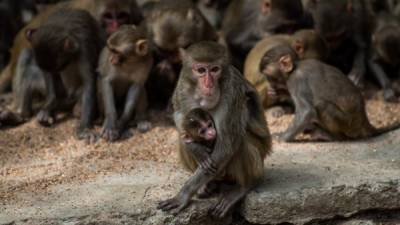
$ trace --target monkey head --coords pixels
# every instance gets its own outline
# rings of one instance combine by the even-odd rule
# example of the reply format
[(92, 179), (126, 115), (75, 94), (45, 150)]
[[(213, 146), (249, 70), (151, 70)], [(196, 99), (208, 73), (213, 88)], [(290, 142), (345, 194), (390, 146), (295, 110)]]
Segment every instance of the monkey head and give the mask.
[(181, 63), (179, 51), (180, 48), (186, 48), (191, 45), (204, 39), (204, 34), (209, 33), (210, 36), (215, 35), (213, 31), (207, 31), (207, 22), (198, 10), (193, 8), (187, 8), (179, 9), (169, 6), (170, 8), (155, 10), (150, 16), (149, 23), (150, 24), (149, 28), (154, 43), (160, 54), (170, 62), (174, 64)]
[(74, 61), (79, 53), (80, 48), (79, 43), (73, 35), (65, 33), (65, 30), (59, 27), (43, 26), (37, 29), (30, 29), (26, 31), (26, 35), (27, 39), (31, 42), (33, 49), (35, 58), (38, 65), (42, 70), (49, 72), (59, 72), (63, 70), (70, 62)]
[(182, 76), (195, 86), (197, 99), (200, 100), (200, 106), (204, 109), (212, 109), (219, 103), (221, 94), (220, 83), (229, 68), (229, 60), (227, 51), (225, 47), (215, 42), (208, 42), (204, 41), (195, 44), (189, 47), (187, 50), (181, 49), (181, 56), (183, 59), (183, 65)]
[(143, 57), (148, 55), (150, 53), (148, 39), (147, 41), (146, 32), (142, 26), (137, 28), (135, 25), (123, 25), (116, 32), (111, 35), (107, 41), (107, 47), (110, 51), (109, 60), (110, 64), (116, 66), (120, 66), (126, 63), (133, 61), (138, 60)]
[(259, 70), (267, 79), (271, 83), (272, 88), (276, 89), (280, 89), (282, 85), (286, 86), (286, 82), (289, 77), (290, 73), (295, 69), (295, 62), (297, 59), (297, 55), (295, 51), (288, 45), (280, 45), (273, 48), (266, 52), (262, 58), (259, 66)]
[(136, 17), (141, 17), (141, 15), (132, 15), (135, 14), (139, 14), (139, 11), (136, 12), (135, 9), (137, 6), (135, 0), (97, 0), (96, 6), (103, 6), (98, 10), (98, 14), (96, 17), (101, 22), (101, 26), (105, 29), (108, 35), (110, 35), (116, 31), (117, 31), (119, 27), (125, 24), (137, 24), (138, 21), (134, 21)]
[(217, 133), (214, 122), (210, 114), (204, 110), (200, 109), (201, 108), (196, 108), (187, 113), (184, 118), (183, 123), (183, 128), (185, 132), (182, 137), (185, 143), (200, 142), (214, 142), (216, 138)]
[(320, 35), (316, 33), (314, 29), (304, 29), (298, 31), (294, 34), (293, 34), (291, 43), (292, 47), (296, 52), (300, 60), (301, 59), (318, 59), (323, 60), (327, 58), (329, 51), (328, 45), (324, 39)]

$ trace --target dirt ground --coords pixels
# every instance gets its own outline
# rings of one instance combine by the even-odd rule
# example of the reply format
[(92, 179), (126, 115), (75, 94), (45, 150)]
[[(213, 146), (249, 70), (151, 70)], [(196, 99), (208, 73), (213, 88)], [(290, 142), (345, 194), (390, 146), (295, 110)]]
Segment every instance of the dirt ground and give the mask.
[[(45, 128), (38, 126), (34, 120), (16, 128), (7, 129), (0, 131), (0, 202), (5, 204), (9, 201), (15, 201), (14, 193), (26, 191), (31, 192), (45, 192), (47, 188), (53, 185), (64, 183), (85, 181), (113, 173), (123, 173), (134, 168), (137, 161), (143, 160), (161, 162), (174, 163), (178, 161), (176, 152), (177, 134), (174, 127), (160, 119), (163, 116), (156, 113), (153, 117), (158, 119), (154, 121), (154, 127), (150, 132), (142, 134), (132, 129), (133, 136), (125, 140), (111, 144), (101, 141), (89, 146), (84, 142), (75, 140), (73, 136), (76, 120), (72, 119), (63, 121), (53, 128)], [(368, 93), (367, 109), (370, 120), (377, 127), (383, 127), (394, 124), (400, 123), (400, 104), (384, 103), (381, 99), (381, 93)], [(292, 114), (279, 118), (273, 118), (270, 113), (266, 112), (271, 133), (274, 135), (284, 131), (292, 119)], [(100, 133), (100, 127), (96, 127), (96, 131)], [(282, 144), (274, 139), (274, 144)]]

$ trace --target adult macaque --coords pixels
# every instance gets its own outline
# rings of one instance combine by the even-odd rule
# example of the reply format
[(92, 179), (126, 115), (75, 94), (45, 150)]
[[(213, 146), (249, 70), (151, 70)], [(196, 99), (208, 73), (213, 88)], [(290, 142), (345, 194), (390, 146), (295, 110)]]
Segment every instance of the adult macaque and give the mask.
[(148, 77), (153, 64), (153, 60), (151, 44), (147, 37), (146, 29), (143, 26), (137, 27), (133, 25), (124, 25), (107, 40), (107, 47), (104, 48), (100, 58), (98, 71), (101, 76), (101, 81), (99, 82), (101, 97), (100, 102), (101, 110), (105, 116), (102, 134), (103, 138), (108, 141), (114, 141), (120, 138), (121, 134), (135, 116), (138, 123), (138, 127), (139, 131), (144, 132), (150, 129), (151, 124), (146, 121), (147, 99), (147, 95), (144, 85)]
[(156, 48), (156, 59), (155, 66), (149, 79), (148, 86), (148, 91), (151, 101), (165, 107), (169, 101), (175, 88), (182, 62), (179, 52), (179, 48), (185, 48), (200, 41), (209, 40), (217, 41), (218, 37), (215, 31), (191, 1), (173, 0), (167, 0), (156, 3), (148, 18), (147, 23), (151, 38)]
[[(237, 1), (232, 1), (227, 10), (223, 21), (222, 30), (226, 36), (227, 42), (233, 55), (237, 58), (239, 64), (243, 61), (248, 53), (258, 41), (267, 36), (275, 34), (291, 34), (300, 29), (307, 28), (311, 28), (313, 24), (311, 16), (306, 12), (304, 11), (301, 0), (235, 0)], [(241, 67), (242, 65), (237, 65)]]
[[(207, 163), (207, 159), (213, 151), (217, 135), (215, 124), (210, 114), (206, 111), (200, 108), (196, 108), (187, 113), (184, 118), (182, 123), (182, 127), (184, 132), (181, 137), (185, 145), (187, 151), (194, 157), (198, 164)], [(206, 167), (205, 165), (202, 167)]]
[(79, 139), (87, 138), (91, 139), (93, 136), (89, 131), (94, 116), (96, 93), (96, 71), (99, 54), (103, 46), (102, 32), (96, 21), (87, 11), (66, 9), (56, 11), (54, 14), (50, 15), (48, 20), (36, 30), (29, 30), (26, 35), (32, 44), (35, 59), (40, 69), (44, 71), (44, 77), (47, 90), (47, 95), (46, 102), (37, 116), (38, 121), (41, 125), (48, 126), (54, 124), (56, 113), (62, 98), (64, 97), (57, 93), (64, 89), (66, 98), (81, 103), (81, 112), (79, 125), (76, 134)]
[(177, 87), (173, 97), (174, 119), (179, 133), (184, 134), (183, 123), (185, 115), (195, 108), (200, 108), (210, 114), (214, 120), (217, 136), (212, 153), (200, 167), (192, 154), (187, 149), (181, 136), (179, 151), (184, 167), (194, 173), (174, 198), (161, 202), (157, 207), (167, 212), (175, 209), (177, 213), (184, 209), (189, 203), (194, 194), (217, 179), (237, 182), (231, 190), (223, 193), (220, 200), (211, 211), (212, 215), (218, 217), (224, 217), (236, 203), (246, 195), (262, 177), (264, 170), (263, 162), (265, 157), (271, 153), (271, 141), (262, 107), (255, 90), (229, 62), (226, 48), (214, 42), (201, 42), (191, 46), (186, 50), (182, 50), (183, 60), (183, 67)]
[(330, 50), (330, 54), (327, 60), (328, 63), (340, 69), (343, 73), (347, 74), (356, 86), (363, 86), (366, 67), (365, 62), (365, 58), (368, 40), (366, 38), (368, 31), (364, 28), (367, 27), (368, 19), (364, 0), (337, 0), (333, 1), (329, 0), (313, 0), (313, 6), (310, 10), (313, 15), (315, 23), (315, 29), (327, 42)]
[(23, 49), (31, 48), (31, 45), (25, 35), (28, 30), (35, 29), (48, 20), (49, 15), (53, 14), (57, 10), (70, 8), (73, 9), (80, 9), (88, 11), (102, 26), (104, 30), (111, 32), (117, 29), (121, 25), (130, 23), (139, 24), (142, 20), (142, 16), (139, 8), (137, 5), (135, 0), (73, 0), (71, 1), (61, 2), (53, 6), (47, 7), (19, 32), (16, 38), (15, 38), (13, 46), (11, 50), (11, 59), (4, 70), (1, 72), (0, 79), (0, 93), (4, 93), (10, 89), (12, 81), (16, 71), (17, 62), (20, 54)]
[(244, 74), (247, 80), (254, 85), (259, 95), (264, 107), (267, 108), (274, 107), (276, 112), (274, 115), (279, 116), (286, 112), (292, 112), (292, 103), (288, 90), (287, 92), (286, 82), (281, 83), (268, 81), (260, 68), (264, 67), (263, 63), (262, 63), (265, 53), (277, 46), (288, 46), (294, 49), (300, 59), (314, 59), (325, 60), (328, 54), (328, 48), (326, 42), (313, 30), (301, 30), (292, 35), (275, 35), (265, 38), (255, 45), (255, 46), (250, 52), (245, 61)]
[(334, 67), (313, 59), (303, 60), (299, 61), (297, 56), (291, 47), (284, 46), (279, 46), (272, 49), (264, 55), (265, 66), (263, 69), (265, 74), (270, 78), (282, 80), (286, 80), (289, 92), (294, 102), (296, 110), (295, 118), (287, 130), (280, 138), (287, 142), (294, 141), (297, 135), (304, 131), (305, 129), (312, 130), (312, 139), (320, 141), (349, 140), (372, 137), (381, 134), (385, 130), (378, 130), (371, 125), (366, 114), (365, 103), (362, 94), (354, 84), (339, 70)]
[(380, 13), (377, 17), (375, 28), (372, 37), (372, 43), (371, 54), (370, 58), (368, 62), (369, 67), (374, 74), (384, 91), (384, 99), (387, 101), (398, 101), (398, 97), (392, 85), (392, 83), (388, 76), (388, 70), (397, 74), (399, 73), (400, 53), (400, 23), (396, 17), (388, 13)]

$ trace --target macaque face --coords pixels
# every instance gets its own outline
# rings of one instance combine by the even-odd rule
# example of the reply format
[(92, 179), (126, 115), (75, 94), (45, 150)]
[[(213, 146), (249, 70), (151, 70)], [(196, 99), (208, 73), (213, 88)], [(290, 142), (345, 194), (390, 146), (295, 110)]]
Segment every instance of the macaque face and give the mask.
[(209, 97), (213, 96), (216, 91), (219, 87), (218, 85), (218, 81), (221, 76), (222, 68), (221, 66), (217, 64), (201, 63), (194, 63), (192, 66), (192, 72), (198, 81), (198, 86), (203, 96)]
[(185, 120), (183, 125), (184, 129), (186, 132), (184, 136), (184, 139), (186, 143), (190, 143), (196, 141), (214, 141), (216, 138), (217, 133), (212, 119), (209, 115), (209, 114), (203, 111), (199, 111), (198, 109), (194, 109), (186, 115)]
[(128, 12), (112, 10), (108, 10), (110, 11), (106, 11), (102, 16), (103, 28), (104, 26), (106, 30), (109, 35), (113, 33), (118, 30), (119, 27), (124, 24), (128, 24), (129, 22), (129, 14)]

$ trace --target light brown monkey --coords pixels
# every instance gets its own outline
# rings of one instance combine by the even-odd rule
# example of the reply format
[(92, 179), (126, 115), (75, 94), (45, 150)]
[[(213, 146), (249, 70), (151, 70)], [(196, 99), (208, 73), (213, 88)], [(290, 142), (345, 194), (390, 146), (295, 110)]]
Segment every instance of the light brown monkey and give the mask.
[(120, 138), (121, 134), (135, 115), (139, 131), (144, 132), (151, 128), (151, 124), (146, 120), (147, 106), (147, 95), (144, 86), (148, 78), (153, 62), (152, 50), (151, 43), (147, 37), (147, 33), (144, 26), (124, 25), (108, 39), (107, 44), (100, 57), (98, 70), (101, 77), (99, 84), (99, 92), (101, 96), (99, 100), (101, 110), (105, 117), (102, 134), (103, 138), (108, 141), (114, 141)]
[(201, 41), (209, 40), (216, 41), (218, 38), (217, 33), (191, 1), (173, 0), (165, 0), (155, 4), (147, 19), (147, 23), (151, 38), (156, 48), (156, 62), (148, 83), (148, 91), (151, 103), (157, 103), (163, 108), (169, 103), (177, 81), (182, 61), (179, 54), (179, 48), (186, 48), (192, 44)]
[(288, 142), (295, 140), (296, 136), (306, 129), (312, 130), (313, 134), (312, 139), (320, 141), (349, 140), (372, 137), (393, 129), (398, 127), (379, 129), (374, 128), (370, 123), (367, 116), (363, 96), (356, 86), (339, 70), (332, 66), (323, 63), (315, 59), (299, 60), (295, 52), (289, 46), (277, 46), (266, 53), (264, 57), (264, 68), (261, 68), (267, 76), (268, 79), (283, 80), (287, 82), (288, 89), (295, 105), (296, 111), (295, 118), (287, 130), (282, 134), (281, 139)]
[(238, 70), (229, 64), (227, 49), (221, 45), (214, 42), (200, 42), (193, 45), (186, 50), (182, 50), (183, 62), (183, 67), (176, 90), (173, 97), (174, 119), (179, 132), (184, 134), (183, 123), (184, 116), (194, 108), (200, 108), (208, 112), (213, 118), (218, 133), (213, 152), (200, 167), (194, 157), (185, 148), (184, 140), (180, 139), (179, 153), (181, 161), (186, 168), (194, 173), (174, 198), (161, 202), (157, 208), (167, 211), (175, 209), (179, 212), (187, 206), (195, 193), (217, 179), (221, 179), (236, 182), (232, 190), (225, 192), (218, 203), (211, 210), (212, 215), (218, 217), (224, 217), (234, 205), (248, 193), (257, 183), (264, 174), (264, 158), (271, 153), (271, 141), (262, 107), (255, 89), (245, 80)]
[(53, 14), (57, 10), (69, 8), (86, 10), (103, 26), (104, 30), (111, 32), (118, 28), (120, 25), (129, 23), (138, 24), (141, 22), (142, 18), (141, 12), (137, 5), (135, 0), (71, 0), (73, 1), (62, 2), (55, 5), (47, 7), (28, 24), (19, 32), (14, 40), (13, 46), (11, 50), (11, 57), (10, 61), (1, 73), (0, 78), (0, 93), (4, 93), (10, 89), (13, 78), (16, 72), (16, 68), (19, 56), (22, 50), (31, 48), (31, 46), (25, 35), (27, 31), (38, 28), (40, 25), (48, 20), (49, 15)]
[[(260, 70), (260, 64), (265, 53), (276, 46), (281, 45), (292, 47), (296, 52), (300, 59), (317, 59), (324, 60), (328, 54), (328, 48), (326, 42), (313, 30), (301, 30), (292, 35), (276, 35), (265, 38), (256, 45), (250, 52), (245, 61), (244, 74), (248, 81), (255, 86), (265, 108), (269, 108), (273, 106), (284, 104), (290, 104), (291, 100), (285, 84), (273, 83), (269, 83), (265, 76), (264, 76)], [(280, 112), (276, 115), (279, 116)]]

